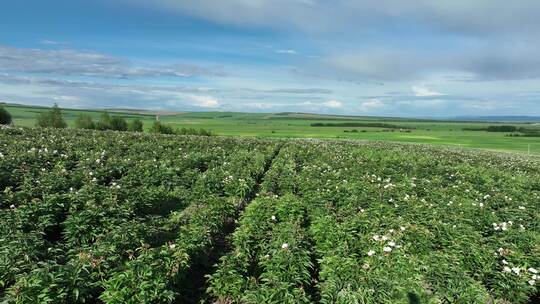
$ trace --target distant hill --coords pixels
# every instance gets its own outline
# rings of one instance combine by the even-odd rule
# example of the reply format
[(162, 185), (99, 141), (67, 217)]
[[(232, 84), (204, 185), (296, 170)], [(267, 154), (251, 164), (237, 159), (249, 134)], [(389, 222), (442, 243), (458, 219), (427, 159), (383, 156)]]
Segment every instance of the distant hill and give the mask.
[(540, 116), (516, 116), (511, 115), (507, 116), (460, 116), (451, 118), (453, 120), (466, 121), (470, 121), (493, 122), (540, 122)]
[[(257, 117), (264, 119), (275, 120), (333, 120), (343, 120), (348, 121), (352, 120), (383, 121), (397, 121), (412, 122), (416, 121), (427, 122), (495, 122), (532, 123), (540, 123), (540, 116), (513, 115), (471, 116), (456, 116), (452, 117), (448, 116), (410, 117), (376, 116), (347, 115), (327, 114), (321, 114), (298, 112), (255, 113), (241, 112), (217, 111), (199, 112), (164, 110), (154, 110), (127, 108), (90, 108), (86, 109), (64, 108), (66, 110), (99, 112), (106, 111), (119, 114), (134, 115), (153, 116), (157, 115), (162, 116), (180, 116), (186, 118), (206, 118), (210, 119), (225, 118), (232, 118), (239, 119), (243, 118), (250, 119)], [(45, 109), (50, 107), (0, 102), (0, 105), (25, 108)]]

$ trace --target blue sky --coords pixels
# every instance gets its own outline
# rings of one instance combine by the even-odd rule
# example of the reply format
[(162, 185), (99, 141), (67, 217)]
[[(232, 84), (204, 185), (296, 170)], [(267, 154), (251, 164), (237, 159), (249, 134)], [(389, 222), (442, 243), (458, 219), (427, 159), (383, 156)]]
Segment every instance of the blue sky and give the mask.
[(42, 105), (57, 103), (63, 107), (86, 108), (120, 107), (169, 110), (274, 112), (289, 111), (369, 115), (417, 116), (494, 115), (540, 115), (540, 16), (540, 1), (521, 1), (483, 0), (453, 1), (411, 0), (395, 1), (337, 0), (333, 1), (311, 0), (165, 0), (145, 1), (141, 0), (43, 1), (17, 0), (3, 3), (0, 12), (0, 101)]

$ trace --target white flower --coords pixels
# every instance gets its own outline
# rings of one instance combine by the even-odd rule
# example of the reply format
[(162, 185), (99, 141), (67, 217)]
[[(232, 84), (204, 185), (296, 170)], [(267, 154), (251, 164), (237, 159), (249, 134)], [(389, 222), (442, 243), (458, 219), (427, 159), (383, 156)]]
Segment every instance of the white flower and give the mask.
[(392, 248), (387, 246), (386, 245), (383, 249), (384, 252), (388, 253), (392, 251)]
[(371, 250), (370, 249), (367, 253), (368, 256), (373, 256), (375, 253), (375, 251)]
[(519, 267), (512, 267), (512, 269), (511, 267), (512, 271), (518, 275), (519, 275), (519, 274), (521, 270)]
[(393, 247), (396, 245), (395, 242), (391, 241), (388, 243), (388, 246)]
[(272, 221), (276, 221), (276, 216), (272, 215), (271, 218)]
[(281, 246), (282, 249), (288, 249), (289, 248), (289, 244), (287, 243), (283, 243)]
[(503, 272), (511, 272), (512, 271), (510, 267), (506, 266), (503, 268)]
[(506, 265), (510, 264), (505, 260), (504, 259), (500, 262), (502, 262), (502, 264)]
[(531, 267), (529, 269), (528, 267), (528, 271), (531, 273), (536, 274), (539, 272), (537, 270)]
[(10, 209), (16, 209), (16, 206), (13, 204), (11, 204), (10, 207)]
[(380, 238), (384, 241), (387, 241), (388, 239), (389, 238), (385, 235)]
[(521, 210), (525, 210), (527, 208), (524, 206), (519, 206), (518, 208)]
[(377, 241), (380, 240), (380, 236), (378, 235), (374, 235), (373, 238), (373, 240)]
[(403, 226), (401, 226), (400, 229), (401, 231), (405, 231), (406, 228)]
[(529, 280), (528, 283), (530, 285), (535, 285), (536, 281), (535, 283), (535, 280)]
[(370, 268), (370, 265), (366, 263), (365, 262), (362, 266), (363, 269), (366, 270)]
[(169, 244), (169, 248), (172, 249), (173, 249), (177, 246), (174, 244)]

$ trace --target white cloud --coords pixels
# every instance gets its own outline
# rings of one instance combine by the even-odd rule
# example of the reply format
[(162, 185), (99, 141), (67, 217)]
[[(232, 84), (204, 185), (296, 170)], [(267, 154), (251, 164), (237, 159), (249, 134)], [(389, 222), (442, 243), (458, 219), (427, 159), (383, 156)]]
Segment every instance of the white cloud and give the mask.
[(249, 104), (245, 104), (244, 106), (256, 109), (263, 110), (270, 109), (274, 107), (275, 105), (271, 103), (251, 103)]
[(363, 112), (367, 112), (380, 109), (386, 106), (381, 100), (374, 98), (375, 99), (370, 99), (367, 101), (361, 103), (360, 106), (360, 111)]
[[(540, 59), (537, 55), (540, 50), (540, 40), (535, 42), (530, 40), (525, 43), (517, 38), (507, 38), (507, 44), (497, 44), (492, 41), (482, 41), (473, 45), (464, 39), (461, 43), (467, 46), (459, 49), (449, 44), (448, 48), (428, 51), (424, 49), (390, 47), (365, 47), (354, 50), (335, 50), (323, 56), (320, 65), (344, 77), (362, 80), (394, 81), (426, 80), (443, 75), (453, 77), (480, 81), (493, 80), (505, 80), (536, 79), (540, 78)], [(448, 39), (440, 42), (448, 44)]]
[(296, 50), (292, 49), (279, 49), (281, 50), (277, 50), (276, 53), (283, 54), (296, 55), (299, 53)]
[(377, 1), (359, 0), (337, 0), (333, 1), (301, 0), (226, 0), (219, 1), (211, 0), (157, 0), (153, 1), (135, 0), (120, 0), (131, 5), (149, 6), (169, 12), (175, 12), (183, 16), (188, 15), (218, 23), (252, 27), (252, 26), (290, 30), (303, 30), (320, 32), (327, 31), (343, 31), (343, 29), (358, 28), (379, 29), (384, 23), (393, 24), (403, 20), (425, 25), (434, 29), (465, 33), (493, 33), (515, 31), (535, 31), (539, 23), (537, 16), (540, 8), (540, 2), (536, 0), (522, 0), (518, 1), (498, 0), (450, 1), (417, 0), (409, 1), (381, 0)]
[(53, 100), (57, 101), (68, 102), (80, 101), (80, 98), (77, 96), (73, 96), (61, 95), (59, 96), (52, 96)]
[(444, 94), (437, 92), (428, 88), (424, 86), (412, 86), (411, 89), (416, 97), (421, 97), (440, 96), (444, 95)]
[(181, 78), (197, 76), (224, 76), (223, 72), (189, 64), (157, 65), (138, 65), (123, 58), (113, 56), (96, 52), (82, 51), (71, 49), (50, 50), (26, 48), (20, 48), (0, 45), (0, 72), (15, 73), (48, 74), (67, 76), (82, 76), (125, 79), (132, 78), (159, 77), (174, 77)]
[(45, 45), (65, 45), (65, 43), (64, 42), (60, 42), (51, 40), (43, 39), (45, 40), (40, 40), (39, 43)]
[(343, 107), (343, 106), (342, 102), (335, 100), (330, 100), (323, 103), (324, 106), (330, 108), (339, 108)]
[(220, 102), (215, 98), (210, 96), (190, 95), (188, 95), (188, 98), (195, 103), (195, 105), (199, 107), (210, 108), (215, 108), (220, 106)]

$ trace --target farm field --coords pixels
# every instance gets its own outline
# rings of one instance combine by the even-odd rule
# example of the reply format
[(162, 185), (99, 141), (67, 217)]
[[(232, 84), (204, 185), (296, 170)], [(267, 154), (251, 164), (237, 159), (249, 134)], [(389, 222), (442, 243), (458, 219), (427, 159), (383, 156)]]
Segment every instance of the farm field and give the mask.
[(540, 271), (540, 160), (524, 155), (416, 144), (344, 140), (280, 139), (217, 136), (207, 137), (145, 134), (128, 132), (40, 129), (3, 127), (0, 131), (0, 303), (395, 303), (534, 303), (539, 300)]
[[(463, 130), (469, 128), (484, 128), (488, 126), (512, 125), (540, 131), (540, 123), (502, 123), (424, 120), (397, 118), (346, 116), (288, 113), (272, 113), (268, 114), (254, 113), (214, 112), (185, 112), (183, 113), (162, 113), (160, 121), (175, 128), (201, 128), (210, 130), (216, 135), (273, 138), (308, 138), (347, 139), (423, 143), (512, 152), (524, 154), (540, 155), (540, 137), (509, 137), (503, 132), (471, 131)], [(34, 126), (37, 115), (48, 108), (10, 105), (5, 107), (13, 116), (15, 125), (29, 127)], [(384, 123), (411, 129), (403, 131), (372, 127), (312, 127), (313, 123), (345, 123), (343, 122), (362, 123)], [(149, 130), (156, 117), (155, 112), (114, 110), (110, 114), (120, 116), (128, 120), (138, 118), (144, 122), (144, 129)], [(73, 110), (67, 109), (62, 111), (68, 125), (73, 126), (75, 120), (79, 114), (85, 113), (97, 120), (102, 112), (95, 110)]]

